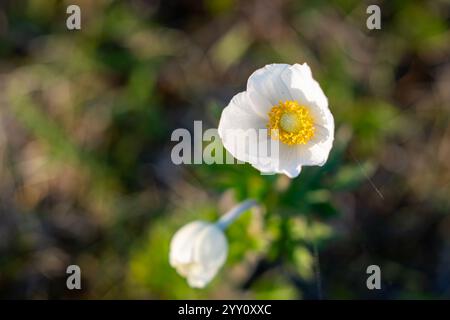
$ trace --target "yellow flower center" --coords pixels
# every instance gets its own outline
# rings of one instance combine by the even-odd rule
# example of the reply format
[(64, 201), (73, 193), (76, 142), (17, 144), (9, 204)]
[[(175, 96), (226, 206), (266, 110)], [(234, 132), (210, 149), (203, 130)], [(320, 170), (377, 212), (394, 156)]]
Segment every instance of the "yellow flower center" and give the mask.
[(288, 100), (284, 102), (280, 101), (278, 105), (273, 106), (269, 113), (269, 124), (268, 122), (269, 134), (273, 140), (279, 140), (284, 143), (290, 145), (305, 144), (314, 136), (315, 128), (313, 119), (308, 108), (295, 101)]

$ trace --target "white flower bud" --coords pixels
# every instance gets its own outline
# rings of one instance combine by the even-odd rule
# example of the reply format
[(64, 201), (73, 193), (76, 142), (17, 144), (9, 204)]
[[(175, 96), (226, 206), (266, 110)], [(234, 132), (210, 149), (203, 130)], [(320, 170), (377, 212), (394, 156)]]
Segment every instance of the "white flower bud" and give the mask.
[(184, 226), (176, 232), (171, 241), (169, 258), (171, 266), (175, 268), (179, 274), (186, 278), (190, 287), (201, 288), (206, 286), (214, 277), (226, 260), (228, 248), (227, 240), (222, 230), (217, 225), (202, 221), (194, 221)]

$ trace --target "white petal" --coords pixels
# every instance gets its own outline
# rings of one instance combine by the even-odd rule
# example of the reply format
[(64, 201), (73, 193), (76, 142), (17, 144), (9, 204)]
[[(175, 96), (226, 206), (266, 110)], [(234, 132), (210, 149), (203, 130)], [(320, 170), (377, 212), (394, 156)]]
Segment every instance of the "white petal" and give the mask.
[(328, 101), (319, 84), (313, 78), (309, 67), (306, 63), (302, 65), (296, 64), (285, 70), (281, 77), (283, 81), (289, 88), (294, 100), (296, 100), (300, 103), (308, 107), (316, 124), (330, 130), (330, 123), (334, 123), (332, 117), (330, 122), (330, 114), (328, 107)]
[(322, 165), (326, 162), (334, 140), (334, 119), (328, 107), (328, 101), (319, 84), (313, 79), (310, 67), (306, 63), (302, 65), (296, 64), (285, 71), (282, 75), (283, 82), (288, 86), (294, 99), (308, 107), (314, 120), (316, 128), (316, 135), (305, 145), (298, 145), (299, 163), (302, 165)]
[(249, 161), (249, 154), (251, 153), (249, 141), (255, 141), (254, 137), (258, 135), (258, 129), (266, 129), (267, 120), (265, 120), (260, 117), (251, 109), (249, 100), (246, 92), (241, 92), (234, 96), (230, 103), (222, 112), (221, 118), (219, 123), (218, 132), (224, 146), (235, 158), (241, 161)]
[(225, 261), (227, 256), (228, 246), (227, 241), (223, 232), (223, 231), (214, 225), (211, 225), (206, 228), (202, 230), (197, 236), (196, 241), (194, 248), (194, 259), (195, 263), (202, 266), (206, 269), (217, 269), (221, 267)]
[(334, 136), (334, 122), (330, 131), (322, 127), (316, 128), (316, 132), (314, 137), (305, 145), (298, 146), (299, 154), (299, 162), (303, 165), (311, 166), (316, 165), (321, 166), (325, 164), (328, 158), (331, 149), (333, 144)]
[(286, 174), (289, 178), (293, 178), (297, 177), (300, 173), (302, 164), (300, 161), (298, 149), (294, 146), (290, 146), (282, 143), (280, 143), (280, 152), (279, 167), (278, 172)]
[[(278, 140), (274, 140), (268, 136), (258, 138), (257, 147), (252, 153), (247, 153), (245, 159), (239, 159), (248, 162), (255, 168), (262, 173), (266, 174), (281, 173), (286, 175), (291, 178), (297, 177), (301, 171), (301, 166), (308, 163), (309, 159), (307, 151), (309, 149), (301, 150), (296, 146), (290, 146), (283, 143)], [(305, 161), (302, 161), (302, 155), (305, 155)], [(246, 140), (240, 140), (243, 142)]]
[(310, 107), (311, 105), (320, 109), (324, 108), (328, 108), (328, 101), (320, 86), (312, 76), (311, 70), (305, 62), (303, 65), (295, 64), (286, 69), (281, 76), (283, 82), (289, 89), (293, 99)]
[(267, 174), (274, 173), (279, 173), (284, 174), (291, 178), (295, 178), (300, 174), (301, 170), (302, 163), (300, 160), (298, 147), (294, 146), (289, 146), (277, 140), (272, 140), (269, 136), (267, 140), (269, 144), (278, 144), (278, 152), (272, 154), (268, 157), (256, 159), (252, 159), (251, 165), (260, 171)]
[(211, 281), (222, 266), (226, 260), (228, 248), (228, 244), (226, 238), (221, 229), (211, 224), (206, 228), (201, 230), (197, 236), (195, 241), (194, 252), (194, 263), (190, 269), (187, 276), (189, 285), (193, 287), (197, 287), (202, 288)]
[(266, 174), (275, 173), (281, 173), (286, 175), (291, 178), (297, 177), (300, 173), (303, 165), (311, 166), (314, 165), (323, 165), (327, 159), (333, 143), (333, 135), (328, 133), (328, 131), (322, 128), (318, 128), (316, 132), (316, 136), (311, 139), (306, 145), (298, 145), (290, 146), (278, 141), (272, 140), (269, 136), (266, 141), (260, 140), (259, 144), (263, 143), (276, 144), (278, 143), (278, 152), (272, 154), (268, 157), (252, 157), (248, 160), (253, 166), (261, 172)]
[(193, 259), (193, 250), (195, 242), (194, 240), (199, 232), (207, 227), (208, 223), (201, 221), (194, 221), (184, 226), (176, 232), (171, 241), (170, 246), (169, 261), (171, 265), (176, 268), (180, 265), (192, 263)]
[(219, 134), (223, 133), (227, 129), (245, 129), (264, 128), (267, 123), (267, 120), (261, 118), (253, 111), (247, 92), (244, 91), (237, 94), (233, 97), (228, 106), (223, 109), (218, 128)]
[(278, 104), (280, 100), (292, 100), (292, 96), (289, 87), (282, 81), (281, 76), (290, 66), (286, 64), (270, 64), (255, 71), (249, 78), (247, 84), (247, 90), (250, 101), (251, 99), (252, 108), (260, 115), (266, 119), (268, 119), (268, 113), (273, 106)]
[(200, 265), (194, 265), (193, 267), (192, 265), (190, 272), (187, 276), (188, 285), (194, 288), (203, 288), (213, 279), (216, 274), (218, 270), (219, 269), (204, 269), (204, 267)]

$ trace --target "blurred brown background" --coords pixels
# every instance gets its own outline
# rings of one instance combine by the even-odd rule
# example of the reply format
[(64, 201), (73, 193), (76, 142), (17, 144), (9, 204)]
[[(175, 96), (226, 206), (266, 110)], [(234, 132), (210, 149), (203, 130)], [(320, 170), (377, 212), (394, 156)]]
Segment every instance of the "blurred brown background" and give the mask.
[[(450, 62), (449, 1), (240, 1), (236, 0), (102, 1), (11, 0), (0, 3), (0, 297), (33, 299), (60, 298), (104, 299), (109, 298), (272, 298), (276, 299), (319, 298), (372, 298), (391, 299), (414, 298), (450, 298), (450, 128)], [(308, 168), (293, 182), (280, 177), (262, 177), (249, 166), (175, 166), (170, 162), (171, 132), (180, 127), (192, 129), (194, 120), (203, 120), (203, 127), (216, 128), (221, 111), (234, 94), (244, 89), (248, 76), (259, 67), (272, 63), (308, 63), (327, 95), (336, 123), (336, 145), (325, 168)], [(247, 216), (229, 231), (230, 256), (224, 269), (206, 290), (190, 289), (168, 264), (168, 243), (176, 228), (194, 219), (213, 220), (240, 199), (248, 196), (257, 197), (266, 209)], [(82, 268), (82, 291), (68, 291), (65, 285), (67, 265), (76, 264)], [(382, 290), (369, 291), (366, 287), (366, 268), (373, 263), (382, 269)], [(78, 4), (82, 12), (82, 31), (66, 30), (67, 5)], [(366, 29), (367, 5), (377, 3), (382, 11), (382, 30)], [(311, 242), (319, 246), (319, 266)]]

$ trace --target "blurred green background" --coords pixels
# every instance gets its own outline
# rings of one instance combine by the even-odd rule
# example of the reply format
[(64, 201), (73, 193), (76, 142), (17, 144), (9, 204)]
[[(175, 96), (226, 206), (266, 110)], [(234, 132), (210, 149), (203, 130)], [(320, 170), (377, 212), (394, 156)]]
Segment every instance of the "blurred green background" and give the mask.
[[(273, 0), (245, 1), (231, 0), (111, 1), (2, 0), (0, 6), (0, 298), (165, 299), (199, 298), (226, 299), (357, 299), (450, 298), (450, 31), (450, 1), (293, 1)], [(175, 166), (170, 160), (172, 130), (179, 128), (193, 129), (193, 120), (202, 120), (204, 129), (217, 127), (221, 111), (234, 94), (245, 89), (247, 77), (256, 69), (271, 63), (308, 63), (325, 92), (336, 121), (336, 141), (325, 167), (305, 167), (298, 179), (290, 180), (283, 176), (262, 176), (248, 165), (195, 165)], [(167, 262), (170, 237), (181, 226), (195, 219), (213, 220), (247, 197), (257, 198), (263, 206), (244, 215), (227, 230), (230, 246), (227, 263), (212, 283), (204, 290), (191, 289)], [(66, 290), (66, 267), (72, 263), (82, 267), (82, 290)], [(382, 30), (366, 29), (366, 6), (377, 3), (382, 9)], [(81, 31), (66, 30), (66, 7), (71, 4), (81, 6)], [(368, 290), (366, 268), (375, 263), (382, 270), (382, 290)]]

